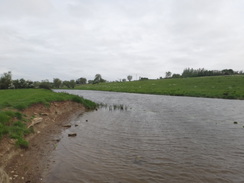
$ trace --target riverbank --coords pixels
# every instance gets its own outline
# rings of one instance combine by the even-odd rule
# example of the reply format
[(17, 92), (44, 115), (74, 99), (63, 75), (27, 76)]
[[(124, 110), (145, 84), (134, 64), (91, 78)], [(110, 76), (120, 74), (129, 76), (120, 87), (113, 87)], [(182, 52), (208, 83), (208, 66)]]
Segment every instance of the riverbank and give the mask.
[(96, 103), (78, 96), (65, 93), (57, 93), (50, 90), (38, 89), (20, 89), (18, 90), (0, 90), (0, 183), (6, 183), (10, 182), (17, 183), (29, 183), (33, 182), (36, 183), (41, 182), (41, 173), (47, 168), (48, 164), (47, 158), (49, 153), (55, 148), (58, 141), (60, 133), (64, 127), (63, 126), (64, 123), (68, 123), (70, 119), (84, 112), (88, 109), (96, 109)]
[[(45, 169), (47, 169), (50, 163), (53, 163), (48, 161), (48, 156), (50, 152), (55, 149), (57, 142), (58, 144), (60, 132), (66, 127), (62, 127), (66, 124), (74, 117), (85, 112), (85, 107), (81, 104), (70, 101), (66, 101), (62, 102), (52, 102), (48, 108), (41, 104), (36, 104), (31, 107), (24, 110), (23, 113), (27, 118), (35, 115), (35, 117), (28, 125), (33, 124), (33, 128), (34, 132), (27, 136), (26, 138), (29, 142), (29, 149), (21, 149), (15, 146), (13, 139), (5, 138), (1, 140), (0, 145), (0, 166), (7, 176), (8, 180), (5, 179), (6, 183), (10, 182), (15, 183), (35, 183), (42, 182), (42, 178), (41, 176)], [(36, 120), (38, 123), (34, 124)], [(2, 172), (2, 176), (4, 175)]]
[(89, 84), (76, 86), (75, 89), (86, 90), (94, 90), (106, 91), (123, 92), (132, 93), (151, 94), (163, 95), (180, 96), (186, 96), (197, 97), (212, 98), (235, 99), (239, 99), (244, 100), (244, 76), (240, 75), (234, 75), (232, 76), (216, 76), (202, 77), (180, 78), (161, 79), (153, 80), (148, 80), (125, 82), (116, 82), (93, 84)]

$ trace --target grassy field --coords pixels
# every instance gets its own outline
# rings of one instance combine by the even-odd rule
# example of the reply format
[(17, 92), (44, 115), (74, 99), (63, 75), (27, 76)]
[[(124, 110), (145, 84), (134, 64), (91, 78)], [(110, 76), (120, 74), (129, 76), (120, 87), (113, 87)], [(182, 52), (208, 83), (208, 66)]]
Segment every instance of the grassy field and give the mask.
[(41, 103), (48, 107), (49, 103), (55, 101), (65, 101), (69, 100), (83, 104), (86, 108), (90, 109), (94, 109), (97, 105), (93, 102), (77, 96), (65, 93), (56, 93), (49, 90), (39, 89), (20, 89), (18, 90), (0, 90), (0, 140), (5, 134), (11, 138), (16, 139), (16, 144), (21, 147), (28, 147), (28, 142), (24, 140), (24, 136), (32, 132), (30, 128), (29, 130), (26, 126), (27, 119), (25, 117), (20, 111), (34, 104)]
[(206, 77), (184, 78), (171, 79), (151, 80), (126, 82), (103, 83), (92, 85), (93, 84), (85, 85), (79, 85), (74, 89), (89, 90), (97, 90), (106, 91), (125, 92), (134, 93), (153, 94), (166, 95), (181, 96), (185, 96), (202, 97), (213, 98), (236, 99), (244, 99), (244, 76), (237, 75), (235, 76), (220, 76)]

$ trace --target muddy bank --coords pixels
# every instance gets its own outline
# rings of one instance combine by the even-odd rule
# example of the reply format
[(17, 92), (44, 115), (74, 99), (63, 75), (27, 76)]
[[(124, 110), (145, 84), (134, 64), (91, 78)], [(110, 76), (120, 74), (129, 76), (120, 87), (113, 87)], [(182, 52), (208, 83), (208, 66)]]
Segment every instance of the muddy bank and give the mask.
[(34, 183), (43, 182), (41, 175), (48, 167), (52, 162), (48, 158), (49, 154), (55, 149), (56, 145), (60, 139), (59, 138), (60, 132), (64, 129), (64, 125), (69, 123), (71, 119), (85, 112), (85, 108), (80, 104), (69, 101), (64, 102), (53, 102), (48, 108), (43, 105), (39, 104), (33, 106), (27, 109), (23, 112), (27, 117), (25, 118), (33, 120), (27, 125), (33, 127), (34, 133), (31, 134), (26, 138), (29, 142), (29, 149), (23, 149), (17, 148), (14, 144), (14, 140), (10, 139), (2, 139), (0, 142), (0, 182), (3, 183)]

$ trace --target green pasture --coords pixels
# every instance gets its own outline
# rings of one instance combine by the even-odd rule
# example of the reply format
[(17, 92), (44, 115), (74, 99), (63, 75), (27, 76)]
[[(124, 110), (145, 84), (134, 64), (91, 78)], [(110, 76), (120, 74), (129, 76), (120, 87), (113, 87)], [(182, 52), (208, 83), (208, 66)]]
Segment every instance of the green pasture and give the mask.
[(180, 78), (169, 79), (151, 80), (138, 81), (124, 82), (117, 82), (105, 83), (82, 85), (77, 85), (75, 89), (88, 90), (98, 90), (105, 91), (124, 92), (134, 93), (153, 94), (164, 95), (183, 96), (202, 97), (213, 98), (236, 99), (244, 99), (244, 76), (237, 75), (233, 76), (222, 76), (202, 77)]

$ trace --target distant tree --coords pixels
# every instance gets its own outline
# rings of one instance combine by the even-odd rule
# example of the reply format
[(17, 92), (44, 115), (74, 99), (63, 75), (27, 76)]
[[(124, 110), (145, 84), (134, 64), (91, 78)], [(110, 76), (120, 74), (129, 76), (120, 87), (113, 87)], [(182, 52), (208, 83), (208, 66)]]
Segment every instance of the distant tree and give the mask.
[(22, 78), (20, 80), (16, 79), (18, 80), (13, 80), (12, 82), (14, 86), (15, 89), (28, 88), (34, 88), (34, 82), (29, 80), (26, 80)]
[(231, 69), (226, 69), (222, 70), (223, 75), (233, 75), (235, 72)]
[(132, 76), (130, 75), (127, 76), (128, 81), (131, 81), (132, 80)]
[(40, 82), (39, 81), (35, 81), (33, 82), (34, 88), (39, 88)]
[(42, 80), (39, 85), (38, 87), (44, 89), (52, 90), (51, 89), (51, 82), (50, 84), (49, 80), (45, 79), (47, 80)]
[(212, 76), (229, 75), (235, 75), (240, 74), (240, 72), (232, 70), (233, 69), (225, 69), (221, 71), (217, 70), (207, 70), (203, 68), (195, 69), (191, 68), (187, 68), (183, 70), (182, 77), (195, 77)]
[(70, 83), (70, 81), (65, 80), (64, 82), (63, 80), (63, 85), (67, 87), (67, 88), (71, 88)]
[(27, 88), (27, 84), (25, 80), (26, 79), (21, 78), (19, 81), (20, 88)]
[(7, 89), (11, 86), (12, 80), (12, 75), (10, 71), (8, 72), (3, 74), (1, 78), (0, 79), (0, 89)]
[(144, 77), (139, 77), (140, 82), (141, 81), (146, 80), (150, 80), (148, 78)]
[(239, 75), (243, 75), (244, 73), (242, 70), (238, 72)]
[(53, 80), (53, 84), (54, 88), (60, 88), (62, 84), (62, 81), (58, 78), (54, 78)]
[(126, 82), (126, 81), (125, 77), (123, 80), (122, 78), (122, 82)]
[(82, 77), (76, 80), (76, 84), (86, 84), (87, 83), (87, 79)]
[(8, 88), (9, 89), (15, 89), (15, 87), (12, 81), (10, 85)]
[(106, 82), (107, 81), (103, 79), (101, 75), (102, 74), (96, 74), (95, 77), (94, 81), (93, 79), (93, 84), (97, 84), (102, 82)]
[(172, 75), (173, 74), (169, 71), (165, 73), (165, 78), (170, 78)]
[(93, 84), (93, 80), (88, 80), (88, 84)]
[(182, 76), (179, 74), (174, 74), (173, 73), (172, 78), (180, 78)]
[(21, 82), (17, 79), (12, 81), (15, 89), (17, 89), (21, 88), (20, 83)]
[(30, 80), (26, 80), (25, 83), (26, 88), (34, 88), (34, 82)]
[(73, 88), (77, 85), (76, 84), (75, 80), (70, 80), (70, 87)]

